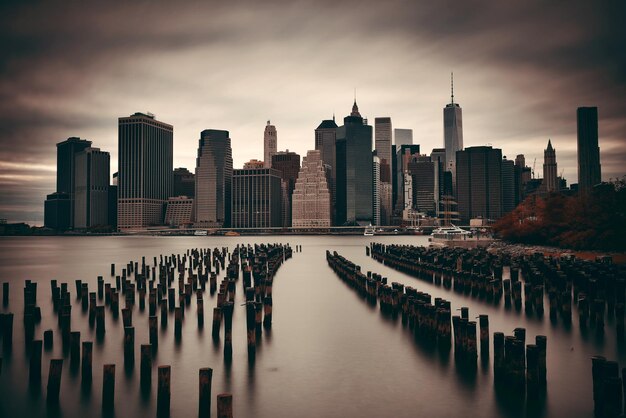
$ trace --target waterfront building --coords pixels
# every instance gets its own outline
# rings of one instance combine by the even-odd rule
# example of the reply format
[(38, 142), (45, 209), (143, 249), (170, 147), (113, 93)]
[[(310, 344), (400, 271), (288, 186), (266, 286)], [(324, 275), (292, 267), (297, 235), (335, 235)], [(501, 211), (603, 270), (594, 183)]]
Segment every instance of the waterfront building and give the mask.
[(118, 229), (123, 230), (143, 229), (150, 226), (163, 225), (164, 205), (173, 192), (173, 126), (159, 121), (152, 114), (136, 113), (128, 117), (119, 117), (118, 132), (118, 167), (119, 171), (118, 182)]
[(361, 116), (355, 100), (350, 116), (344, 117), (344, 125), (337, 128), (336, 141), (336, 161), (337, 165), (336, 182), (336, 199), (337, 225), (352, 225), (357, 224), (366, 225), (373, 222), (373, 186), (372, 147), (372, 129)]
[(231, 141), (228, 131), (209, 129), (201, 132), (197, 154), (196, 163), (195, 195), (194, 202), (194, 215), (196, 225), (200, 227), (229, 227), (231, 222), (231, 199), (233, 168)]
[(284, 184), (283, 189), (283, 216), (283, 226), (290, 227), (292, 222), (291, 219), (291, 213), (292, 195), (300, 168), (300, 155), (294, 152), (288, 150), (275, 153), (272, 157), (271, 168), (278, 170), (281, 174), (281, 178)]
[(543, 178), (543, 188), (546, 193), (555, 192), (559, 191), (559, 186), (557, 174), (556, 152), (552, 145), (549, 139), (547, 147), (544, 151)]
[(453, 192), (456, 192), (456, 161), (457, 151), (463, 150), (463, 137), (462, 110), (459, 104), (454, 102), (454, 98), (453, 79), (451, 74), (451, 102), (445, 106), (443, 115), (444, 117), (444, 147), (446, 151), (446, 163), (445, 170), (452, 173)]
[(456, 158), (457, 202), (461, 220), (468, 223), (470, 219), (481, 218), (488, 220), (495, 220), (501, 217), (502, 213), (502, 153), (500, 149), (495, 149), (490, 146), (476, 146), (457, 151)]
[(601, 182), (601, 176), (600, 153), (598, 141), (598, 111), (597, 107), (579, 107), (577, 110), (577, 145), (578, 167), (578, 191), (585, 193), (591, 190), (591, 188)]
[(110, 160), (110, 154), (97, 148), (89, 147), (75, 154), (74, 183), (75, 187), (74, 200), (74, 228), (89, 228), (97, 226), (108, 226), (110, 221), (108, 212), (109, 206)]
[(71, 204), (70, 195), (67, 193), (54, 192), (56, 193), (48, 194), (44, 203), (44, 227), (54, 229), (60, 231), (64, 231), (70, 228), (70, 208)]
[(281, 176), (279, 171), (271, 168), (255, 168), (247, 169), (233, 169), (232, 196), (232, 211), (231, 222), (233, 228), (259, 228), (282, 227), (282, 216)]
[(174, 169), (173, 176), (173, 196), (182, 196), (195, 197), (195, 175), (186, 168), (180, 168)]
[(188, 226), (193, 223), (194, 199), (187, 196), (177, 196), (175, 197), (170, 197), (167, 202), (165, 218), (165, 224), (172, 227), (179, 227)]
[(331, 198), (328, 183), (330, 174), (329, 170), (322, 160), (322, 154), (320, 150), (313, 150), (308, 152), (302, 163), (295, 186), (292, 199), (292, 226), (300, 228), (315, 227), (331, 227)]
[(335, 207), (336, 203), (335, 199), (336, 181), (336, 135), (337, 125), (333, 116), (333, 120), (323, 120), (315, 130), (315, 149), (320, 151), (320, 153), (323, 164), (327, 166), (330, 171), (329, 183), (328, 185), (331, 196), (331, 221), (334, 225), (335, 213)]
[(276, 127), (270, 123), (268, 119), (264, 132), (264, 168), (271, 168), (272, 157), (277, 151), (277, 134)]

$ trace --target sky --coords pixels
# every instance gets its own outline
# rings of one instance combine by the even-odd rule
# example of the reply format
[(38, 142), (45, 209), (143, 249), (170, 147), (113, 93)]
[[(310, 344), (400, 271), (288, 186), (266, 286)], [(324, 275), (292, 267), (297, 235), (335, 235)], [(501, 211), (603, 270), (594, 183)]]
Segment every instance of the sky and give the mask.
[(391, 116), (393, 128), (410, 128), (423, 153), (443, 145), (443, 108), (450, 100), (450, 72), (454, 72), (455, 100), (463, 108), (464, 146), (493, 145), (510, 159), (523, 152), (527, 163), (542, 177), (543, 151), (550, 138), (556, 151), (558, 170), (571, 184), (577, 182), (576, 147), (576, 107), (597, 105), (603, 181), (626, 175), (626, 1), (467, 0), (463, 1), (399, 0), (373, 1), (232, 1), (175, 2), (135, 0), (131, 2), (27, 1), (0, 2), (0, 218), (42, 225), (44, 196), (55, 191), (56, 143), (73, 136), (91, 140), (94, 146), (111, 153), (111, 173), (117, 171), (117, 119), (138, 112), (153, 112), (158, 120), (174, 125), (174, 166), (193, 169), (201, 130), (222, 129), (230, 131), (235, 169), (252, 158), (263, 159), (263, 131), (268, 119), (278, 128), (278, 150), (288, 149), (303, 155), (314, 146), (314, 128), (335, 114), (339, 125), (351, 110), (355, 89), (360, 112), (372, 125), (375, 117)]

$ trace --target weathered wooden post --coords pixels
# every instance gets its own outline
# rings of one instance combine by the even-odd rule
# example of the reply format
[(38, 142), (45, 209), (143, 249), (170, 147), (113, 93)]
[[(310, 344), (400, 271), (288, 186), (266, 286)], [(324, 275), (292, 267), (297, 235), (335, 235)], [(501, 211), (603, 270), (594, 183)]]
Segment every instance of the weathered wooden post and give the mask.
[(150, 345), (155, 348), (158, 346), (158, 336), (157, 321), (157, 317), (155, 316), (149, 316), (149, 322), (148, 320), (149, 328), (149, 337)]
[(212, 333), (213, 340), (214, 339), (219, 339), (219, 335), (220, 327), (222, 316), (222, 311), (220, 307), (215, 307), (213, 311)]
[(123, 308), (122, 311), (123, 326), (126, 327), (131, 327), (132, 325), (132, 310), (129, 308)]
[(8, 282), (4, 282), (3, 285), (3, 306), (8, 306), (9, 302), (9, 284)]
[(272, 322), (272, 317), (273, 301), (271, 296), (266, 296), (264, 299), (264, 313), (263, 324), (264, 328), (269, 329), (271, 328)]
[(182, 329), (182, 312), (183, 308), (181, 307), (176, 307), (175, 310), (175, 335), (176, 339), (181, 337)]
[(80, 363), (80, 342), (81, 332), (75, 331), (70, 333), (70, 368), (73, 370), (77, 369), (77, 368)]
[(49, 329), (45, 331), (44, 331), (43, 335), (44, 339), (44, 347), (46, 351), (50, 350), (53, 346), (53, 330)]
[(92, 359), (93, 343), (89, 341), (82, 342), (82, 352), (81, 373), (81, 377), (83, 386), (91, 384), (92, 378)]
[(225, 302), (223, 307), (224, 313), (225, 330), (224, 337), (224, 356), (226, 361), (230, 361), (232, 358), (232, 324), (233, 306), (233, 302)]
[(134, 341), (135, 331), (134, 327), (124, 327), (124, 363), (127, 368), (133, 367), (135, 358), (134, 355)]
[(213, 371), (212, 368), (201, 368), (199, 371), (199, 417), (210, 417), (211, 407), (211, 395), (212, 375)]
[(256, 343), (255, 320), (255, 307), (254, 302), (246, 302), (246, 314), (247, 336), (247, 342), (248, 356), (250, 360), (254, 360), (256, 349)]
[(596, 417), (600, 417), (604, 416), (604, 379), (606, 359), (602, 356), (594, 356), (591, 358), (592, 362), (593, 395), (594, 403), (594, 413)]
[(47, 403), (50, 405), (58, 405), (59, 401), (60, 386), (62, 370), (63, 363), (63, 359), (50, 359), (50, 365), (48, 378), (47, 391)]
[(106, 411), (112, 411), (114, 408), (115, 377), (115, 364), (103, 364), (103, 381), (102, 404), (102, 409)]
[(542, 335), (537, 335), (535, 339), (535, 344), (538, 348), (538, 372), (539, 384), (545, 386), (547, 381), (547, 367), (546, 363), (547, 349), (547, 337)]
[(14, 313), (6, 313), (3, 317), (2, 326), (3, 346), (4, 352), (10, 352), (12, 348), (13, 328), (13, 321)]
[(167, 365), (165, 366), (158, 366), (158, 378), (157, 401), (157, 417), (162, 418), (169, 417), (170, 413), (170, 387), (171, 367)]
[(488, 315), (479, 315), (480, 337), (481, 358), (489, 358), (489, 324)]
[(41, 380), (41, 374), (42, 352), (42, 340), (34, 340), (31, 344), (29, 379), (31, 384), (38, 384)]
[(217, 394), (217, 418), (233, 418), (232, 394), (228, 393)]
[(161, 326), (162, 328), (166, 328), (168, 323), (168, 305), (166, 299), (162, 299), (161, 304)]
[(105, 307), (103, 306), (99, 306), (97, 307), (96, 308), (96, 331), (97, 335), (101, 336), (104, 335), (105, 331)]

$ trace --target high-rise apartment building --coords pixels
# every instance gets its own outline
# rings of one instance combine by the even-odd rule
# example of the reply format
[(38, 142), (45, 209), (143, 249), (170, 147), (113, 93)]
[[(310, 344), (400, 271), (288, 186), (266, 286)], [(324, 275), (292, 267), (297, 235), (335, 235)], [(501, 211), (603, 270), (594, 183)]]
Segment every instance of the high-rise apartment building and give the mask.
[(337, 225), (352, 224), (360, 224), (367, 225), (373, 221), (373, 186), (372, 149), (372, 127), (366, 124), (361, 116), (355, 100), (350, 116), (344, 117), (344, 125), (337, 128), (336, 147), (336, 161), (337, 165), (336, 184), (336, 199)]
[(254, 168), (250, 169), (233, 169), (232, 198), (232, 215), (231, 220), (233, 228), (259, 228), (282, 227), (282, 215), (281, 177), (279, 171), (271, 168)]
[(300, 168), (300, 155), (294, 152), (287, 150), (285, 151), (278, 152), (272, 156), (272, 168), (278, 170), (281, 174), (281, 178), (284, 183), (283, 204), (283, 226), (287, 227), (291, 227), (291, 213), (292, 195)]
[(324, 165), (328, 166), (330, 173), (329, 183), (328, 185), (331, 196), (331, 222), (334, 222), (335, 214), (336, 164), (336, 134), (337, 126), (333, 116), (333, 120), (323, 120), (315, 130), (315, 149), (320, 151), (321, 158)]
[(398, 148), (402, 145), (413, 145), (413, 129), (394, 128), (394, 143)]
[(163, 223), (164, 207), (167, 200), (173, 194), (173, 126), (159, 121), (151, 114), (136, 113), (128, 117), (119, 118), (118, 131), (118, 229), (123, 230), (141, 229)]
[(110, 221), (108, 212), (109, 204), (110, 162), (110, 154), (97, 148), (89, 147), (75, 154), (74, 181), (75, 186), (74, 201), (74, 228), (89, 228), (97, 226), (108, 226)]
[(551, 140), (549, 140), (547, 147), (544, 151), (543, 178), (543, 188), (546, 193), (555, 192), (559, 190), (559, 184), (557, 176), (556, 150), (552, 147)]
[(293, 193), (292, 202), (292, 226), (301, 228), (314, 227), (331, 227), (331, 202), (330, 191), (328, 187), (328, 173), (327, 166), (322, 159), (322, 154), (320, 150), (307, 151), (307, 155), (303, 159), (302, 166), (299, 172)]
[(430, 216), (435, 216), (439, 195), (438, 184), (436, 180), (438, 173), (438, 162), (433, 162), (429, 156), (423, 155), (412, 157), (408, 164), (408, 171), (412, 178), (412, 200), (414, 203), (414, 207), (418, 212), (426, 214)]
[(446, 165), (443, 170), (452, 172), (453, 192), (456, 192), (456, 156), (458, 151), (463, 149), (463, 135), (462, 114), (462, 110), (458, 103), (454, 103), (454, 97), (453, 80), (451, 77), (451, 102), (444, 107), (444, 147), (446, 151)]
[(501, 167), (502, 197), (502, 213), (503, 215), (515, 209), (516, 205), (515, 196), (515, 168), (513, 160), (508, 160), (505, 155), (502, 161)]
[(186, 168), (176, 168), (173, 173), (173, 196), (180, 196), (195, 197), (195, 175)]
[(264, 168), (271, 168), (272, 157), (277, 151), (277, 134), (276, 127), (270, 123), (268, 119), (264, 132)]
[(196, 224), (201, 227), (230, 227), (233, 164), (231, 142), (228, 131), (209, 129), (201, 132), (196, 161), (195, 197), (194, 202), (194, 215)]
[(372, 200), (373, 206), (373, 216), (372, 225), (381, 225), (381, 211), (380, 188), (380, 172), (381, 160), (374, 150), (373, 155), (373, 166), (372, 164), (373, 172), (372, 176), (373, 180), (373, 196)]
[(578, 165), (578, 190), (584, 193), (590, 191), (593, 186), (601, 182), (601, 174), (600, 153), (598, 139), (598, 111), (597, 107), (579, 107), (577, 110), (577, 143)]
[(461, 220), (467, 222), (471, 219), (480, 217), (486, 220), (495, 220), (501, 217), (502, 213), (502, 153), (500, 149), (495, 149), (490, 146), (479, 146), (475, 147), (469, 147), (464, 150), (457, 151), (456, 158), (457, 200)]

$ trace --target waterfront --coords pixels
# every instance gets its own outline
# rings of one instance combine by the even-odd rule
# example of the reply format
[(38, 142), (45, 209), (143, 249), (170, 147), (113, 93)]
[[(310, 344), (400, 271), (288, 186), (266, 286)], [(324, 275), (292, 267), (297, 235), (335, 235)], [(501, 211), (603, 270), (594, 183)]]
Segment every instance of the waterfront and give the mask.
[[(613, 320), (608, 320), (603, 339), (579, 332), (576, 313), (570, 330), (560, 324), (552, 325), (546, 314), (542, 320), (486, 303), (404, 275), (365, 256), (365, 246), (370, 242), (426, 245), (427, 236), (348, 237), (307, 236), (214, 237), (29, 237), (0, 239), (0, 281), (11, 283), (11, 304), (2, 311), (15, 313), (12, 356), (4, 356), (0, 385), (2, 416), (46, 416), (45, 389), (49, 359), (62, 356), (56, 321), (52, 313), (48, 280), (67, 281), (72, 289), (74, 280), (81, 279), (95, 289), (98, 274), (109, 280), (110, 262), (120, 266), (131, 260), (182, 253), (191, 248), (233, 247), (238, 244), (283, 242), (303, 249), (283, 265), (275, 277), (272, 333), (263, 333), (255, 364), (248, 367), (244, 308), (236, 309), (233, 327), (233, 362), (229, 369), (224, 365), (221, 343), (215, 346), (207, 326), (199, 331), (192, 314), (184, 323), (180, 345), (175, 342), (172, 326), (159, 331), (159, 347), (152, 365), (172, 365), (171, 417), (195, 416), (197, 412), (197, 374), (200, 367), (213, 367), (213, 393), (232, 392), (235, 416), (278, 417), (351, 417), (414, 416), (420, 414), (432, 417), (466, 415), (485, 417), (522, 415), (524, 407), (495, 395), (491, 362), (473, 374), (461, 373), (455, 366), (452, 354), (444, 357), (417, 344), (398, 319), (394, 321), (368, 305), (338, 279), (325, 262), (325, 250), (333, 250), (368, 270), (450, 301), (454, 310), (467, 305), (472, 318), (480, 314), (489, 314), (491, 332), (500, 331), (510, 334), (515, 327), (526, 327), (528, 341), (540, 333), (548, 337), (547, 367), (548, 381), (546, 404), (532, 415), (557, 416), (592, 416), (591, 355), (601, 354), (624, 363), (624, 347), (616, 344)], [(130, 374), (123, 371), (122, 322), (107, 316), (106, 339), (94, 343), (94, 384), (89, 394), (81, 393), (80, 377), (64, 365), (61, 389), (60, 416), (70, 417), (100, 414), (102, 363), (118, 363), (115, 417), (156, 416), (156, 387), (145, 397), (139, 389), (138, 365)], [(28, 387), (28, 360), (24, 351), (24, 335), (21, 323), (23, 279), (39, 282), (38, 301), (43, 317), (35, 332), (39, 337), (45, 328), (56, 331), (53, 351), (43, 353), (41, 393)], [(81, 331), (82, 339), (95, 339), (95, 332), (88, 326), (86, 313), (75, 310), (71, 328)], [(135, 310), (136, 345), (148, 341), (148, 316)], [(207, 321), (216, 301), (207, 292), (204, 303)], [(243, 299), (238, 282), (237, 307)], [(195, 300), (187, 311), (195, 312)]]

